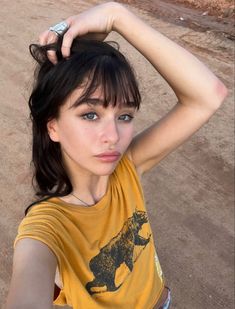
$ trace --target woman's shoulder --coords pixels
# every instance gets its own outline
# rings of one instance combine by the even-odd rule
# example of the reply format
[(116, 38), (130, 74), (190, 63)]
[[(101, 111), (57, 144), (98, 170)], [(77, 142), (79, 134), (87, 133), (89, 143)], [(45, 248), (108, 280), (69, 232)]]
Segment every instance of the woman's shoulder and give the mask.
[(40, 200), (36, 201), (32, 203), (26, 208), (25, 212), (25, 216), (22, 221), (30, 221), (45, 220), (49, 221), (52, 220), (52, 221), (60, 219), (63, 215), (63, 210), (62, 206), (59, 201), (61, 200), (57, 197), (50, 197)]
[(63, 232), (66, 227), (68, 219), (66, 215), (57, 203), (57, 198), (53, 197), (39, 201), (33, 203), (24, 217), (19, 224), (17, 236), (15, 242), (22, 238), (33, 238), (41, 241), (49, 245), (49, 247), (58, 242), (58, 238), (61, 232)]

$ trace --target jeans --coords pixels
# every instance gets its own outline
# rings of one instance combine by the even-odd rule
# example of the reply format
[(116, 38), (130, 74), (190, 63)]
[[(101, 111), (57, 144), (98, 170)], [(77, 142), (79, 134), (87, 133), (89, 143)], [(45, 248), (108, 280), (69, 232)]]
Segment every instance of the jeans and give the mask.
[(167, 298), (165, 302), (159, 309), (170, 309), (171, 299), (171, 292), (169, 288), (166, 289), (168, 289), (168, 293)]

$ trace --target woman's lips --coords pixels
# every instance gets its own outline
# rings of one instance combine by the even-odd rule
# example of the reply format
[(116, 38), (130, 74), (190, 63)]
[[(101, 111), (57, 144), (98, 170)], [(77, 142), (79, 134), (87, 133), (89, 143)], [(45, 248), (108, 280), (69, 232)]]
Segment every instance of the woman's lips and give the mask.
[(121, 155), (119, 152), (103, 152), (105, 153), (101, 153), (95, 156), (96, 157), (103, 162), (114, 162), (118, 160), (119, 160), (119, 159)]

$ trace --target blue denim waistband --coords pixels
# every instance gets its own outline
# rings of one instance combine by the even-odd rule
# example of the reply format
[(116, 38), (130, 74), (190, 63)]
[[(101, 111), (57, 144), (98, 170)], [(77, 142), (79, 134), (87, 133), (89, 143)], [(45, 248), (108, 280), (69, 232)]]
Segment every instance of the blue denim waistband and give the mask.
[(169, 309), (170, 308), (171, 300), (171, 293), (170, 289), (166, 287), (168, 290), (167, 298), (165, 302), (159, 309)]

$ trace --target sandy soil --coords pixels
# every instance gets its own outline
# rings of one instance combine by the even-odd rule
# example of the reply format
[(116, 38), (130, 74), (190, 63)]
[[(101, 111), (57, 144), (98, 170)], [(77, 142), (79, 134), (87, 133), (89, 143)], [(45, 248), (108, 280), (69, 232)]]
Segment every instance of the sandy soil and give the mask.
[[(203, 11), (177, 5), (175, 1), (159, 1), (128, 1), (136, 12), (147, 22), (193, 52), (209, 66), (224, 82), (231, 91), (225, 103), (206, 125), (185, 144), (163, 161), (143, 179), (147, 205), (160, 260), (166, 277), (173, 294), (173, 309), (224, 309), (233, 308), (234, 301), (233, 286), (234, 262), (234, 212), (233, 208), (234, 194), (234, 161), (233, 156), (234, 144), (233, 67), (233, 58), (234, 52), (233, 41), (234, 35), (230, 15), (219, 18), (220, 14), (207, 16), (202, 15)], [(0, 77), (1, 84), (0, 93), (1, 100), (0, 109), (0, 160), (1, 164), (0, 191), (0, 238), (1, 242), (0, 259), (0, 308), (4, 302), (9, 284), (12, 263), (13, 243), (19, 223), (23, 216), (23, 210), (32, 200), (30, 161), (30, 124), (28, 118), (27, 100), (32, 74), (32, 62), (28, 53), (28, 44), (36, 41), (41, 30), (70, 15), (81, 11), (90, 6), (105, 1), (53, 0), (11, 0), (1, 0), (0, 18), (5, 21), (0, 24), (0, 62), (1, 66)], [(128, 54), (131, 61), (136, 68), (143, 98), (143, 106), (136, 125), (139, 130), (160, 118), (176, 103), (175, 97), (167, 85), (146, 61), (126, 42), (116, 34), (111, 34), (109, 38), (119, 41), (123, 52)]]
[[(233, 17), (234, 15), (234, 9), (235, 5), (233, 0), (167, 0), (163, 2), (166, 2), (171, 5), (172, 4), (183, 4), (183, 7), (191, 7), (191, 8), (203, 10), (211, 15), (223, 17)], [(141, 3), (144, 5), (149, 1), (133, 0), (126, 0), (122, 1), (125, 2), (129, 4), (133, 4), (135, 2), (136, 4)], [(156, 5), (157, 6), (158, 2), (154, 1), (150, 1)]]
[(139, 0), (118, 0), (117, 2), (125, 3), (147, 11), (149, 15), (155, 18), (160, 18), (160, 19), (173, 24), (193, 29), (193, 30), (202, 32), (209, 31), (216, 33), (216, 35), (224, 36), (232, 40), (235, 39), (234, 17), (235, 13), (234, 4), (231, 4), (231, 0), (223, 0), (219, 1), (211, 0), (201, 0), (197, 1), (193, 0), (147, 0), (143, 1)]
[(177, 3), (181, 3), (185, 6), (190, 6), (197, 9), (201, 9), (208, 13), (212, 15), (215, 15), (223, 17), (232, 17), (234, 14), (234, 1), (232, 0), (169, 0), (167, 1), (171, 3), (173, 2)]

